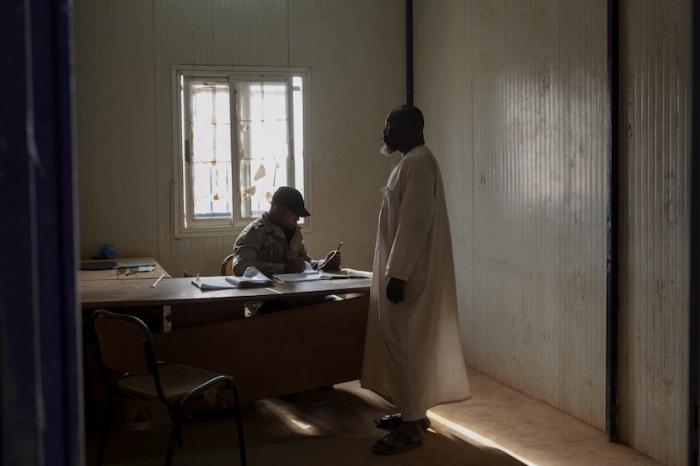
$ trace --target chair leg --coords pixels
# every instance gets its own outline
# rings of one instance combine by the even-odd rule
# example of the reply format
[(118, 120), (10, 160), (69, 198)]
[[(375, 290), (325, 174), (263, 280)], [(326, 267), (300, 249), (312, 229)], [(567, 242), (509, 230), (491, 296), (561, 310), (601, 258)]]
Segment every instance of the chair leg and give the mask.
[[(184, 444), (182, 440), (182, 423), (179, 424), (175, 433), (175, 441), (177, 442), (177, 446), (180, 447)], [(177, 411), (174, 415), (169, 409), (168, 411), (168, 419), (170, 419), (170, 425), (174, 427), (175, 425), (175, 420)]]
[[(179, 447), (182, 447), (184, 443), (183, 440), (182, 427), (182, 423), (180, 423), (176, 431), (176, 440), (177, 444), (175, 444)], [(168, 416), (173, 427), (174, 426), (175, 426), (176, 415), (170, 412), (169, 411)]]
[(112, 406), (114, 395), (114, 390), (110, 388), (104, 410), (102, 419), (103, 425), (100, 437), (100, 441), (97, 454), (96, 465), (101, 466), (103, 462), (104, 454), (106, 448), (108, 433), (110, 426), (111, 418)]
[(177, 441), (178, 433), (180, 429), (180, 425), (182, 416), (182, 410), (183, 406), (182, 404), (178, 407), (173, 426), (170, 432), (168, 444), (166, 452), (165, 466), (171, 466), (172, 459)]
[(238, 436), (239, 450), (240, 456), (241, 466), (246, 466), (247, 464), (245, 447), (245, 443), (241, 412), (240, 405), (240, 400), (238, 387), (234, 384), (232, 387), (234, 391), (234, 414), (236, 419)]
[(182, 422), (180, 422), (177, 427), (177, 446), (182, 447), (184, 444), (184, 442), (182, 430)]

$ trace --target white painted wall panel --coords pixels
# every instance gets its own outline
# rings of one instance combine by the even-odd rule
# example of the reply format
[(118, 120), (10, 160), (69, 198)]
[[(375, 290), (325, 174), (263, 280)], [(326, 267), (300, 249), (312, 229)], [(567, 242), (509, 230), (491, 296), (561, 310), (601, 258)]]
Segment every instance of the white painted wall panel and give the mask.
[(440, 163), (450, 217), (455, 267), (458, 283), (458, 295), (463, 353), (468, 364), (475, 366), (474, 283), (474, 183), (479, 180), (474, 175), (474, 162), (472, 142), (475, 133), (474, 122), (476, 118), (471, 105), (473, 81), (470, 71), (470, 61), (477, 52), (475, 47), (468, 46), (467, 40), (472, 34), (468, 27), (466, 8), (467, 4), (462, 0), (441, 1), (442, 8), (430, 8), (429, 2), (414, 2), (415, 43), (414, 48), (415, 97), (426, 118), (426, 141)]
[(690, 0), (623, 0), (621, 9), (622, 99), (622, 126), (626, 132), (622, 139), (621, 234), (620, 240), (621, 254), (620, 294), (621, 298), (620, 345), (621, 351), (620, 400), (620, 424), (622, 439), (638, 450), (668, 465), (685, 465), (687, 459), (689, 275), (690, 157), (691, 47)]
[[(309, 197), (313, 218), (313, 231), (305, 235), (311, 254), (319, 257), (342, 240), (344, 263), (364, 269), (371, 266), (379, 198), (378, 193), (388, 174), (390, 161), (377, 155), (385, 113), (404, 100), (403, 4), (401, 0), (334, 2), (304, 0), (229, 0), (77, 1), (77, 81), (81, 193), (81, 254), (88, 257), (105, 240), (115, 243), (123, 255), (144, 254), (155, 255), (172, 274), (180, 275), (183, 271), (216, 274), (221, 259), (230, 252), (235, 235), (206, 238), (174, 239), (172, 213), (173, 144), (172, 137), (171, 66), (176, 64), (282, 66), (302, 66), (311, 68), (310, 136), (306, 144), (312, 164), (312, 191)], [(145, 85), (134, 96), (119, 89), (120, 83), (137, 81)], [(108, 116), (116, 111), (124, 117), (120, 127), (112, 125)], [(100, 181), (97, 174), (106, 171), (120, 175), (116, 180)], [(115, 171), (116, 161), (125, 157), (130, 158)]]
[(379, 153), (385, 117), (390, 110), (405, 102), (403, 1), (377, 0), (362, 1), (292, 0), (290, 6), (290, 66), (310, 67), (312, 74), (312, 112), (310, 120), (313, 193), (311, 199), (312, 212), (317, 216), (312, 234), (304, 235), (317, 255), (334, 248), (339, 240), (344, 240), (343, 258), (371, 270), (380, 200), (380, 188), (386, 183), (391, 161)]
[(127, 0), (121, 2), (80, 0), (75, 9), (77, 113), (77, 140), (79, 183), (80, 245), (82, 257), (89, 257), (97, 253), (101, 244), (108, 242), (118, 245), (126, 252), (133, 255), (155, 254), (157, 247), (157, 173), (155, 153), (154, 64), (151, 1)]
[(600, 428), (604, 426), (605, 384), (605, 284), (606, 164), (609, 148), (607, 74), (606, 1), (457, 0), (439, 3), (416, 1), (416, 100), (425, 109), (428, 145), (433, 147), (442, 164), (455, 245), (463, 343), (468, 363), (508, 384), (548, 402)]
[(156, 154), (158, 165), (158, 258), (167, 270), (180, 276), (185, 270), (190, 273), (217, 274), (222, 259), (232, 252), (234, 235), (216, 236), (205, 238), (190, 238), (174, 239), (174, 226), (172, 205), (175, 194), (173, 190), (174, 162), (172, 115), (172, 66), (185, 64), (202, 65), (235, 65), (278, 66), (287, 64), (287, 0), (266, 0), (253, 2), (245, 0), (188, 0), (182, 1), (154, 0), (154, 24), (155, 92), (157, 108), (156, 133), (153, 137), (158, 148)]

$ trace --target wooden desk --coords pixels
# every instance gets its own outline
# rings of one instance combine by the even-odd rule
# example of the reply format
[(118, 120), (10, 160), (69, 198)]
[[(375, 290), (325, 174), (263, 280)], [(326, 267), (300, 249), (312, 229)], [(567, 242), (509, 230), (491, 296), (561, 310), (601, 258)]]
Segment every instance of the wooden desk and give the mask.
[(339, 301), (325, 302), (239, 319), (180, 329), (153, 335), (159, 358), (234, 376), (238, 382), (243, 400), (252, 400), (299, 392), (358, 379), (361, 374), (367, 316), (368, 294), (356, 294)]
[(132, 258), (123, 258), (111, 260), (94, 260), (80, 261), (89, 263), (112, 262), (123, 263), (144, 262), (148, 262), (155, 265), (155, 269), (151, 272), (136, 272), (128, 274), (130, 269), (124, 268), (105, 270), (80, 270), (79, 278), (80, 282), (96, 280), (123, 280), (146, 279), (157, 279), (163, 272), (166, 277), (171, 277), (160, 264), (153, 257), (136, 257)]
[(360, 377), (371, 279), (336, 279), (285, 284), (277, 283), (267, 288), (235, 289), (203, 291), (191, 284), (191, 278), (165, 278), (154, 288), (150, 287), (154, 280), (85, 280), (80, 283), (81, 300), (84, 311), (102, 308), (125, 312), (135, 309), (171, 306), (174, 312), (178, 306), (184, 306), (198, 314), (205, 315), (217, 306), (240, 304), (246, 301), (317, 298), (330, 295), (344, 295), (343, 299), (326, 301), (267, 314), (208, 323), (154, 334), (158, 358), (232, 375), (239, 381), (242, 397), (247, 400), (271, 397), (354, 380)]
[(103, 307), (121, 307), (164, 305), (195, 303), (228, 302), (321, 296), (333, 294), (356, 293), (368, 293), (371, 285), (371, 279), (337, 279), (301, 282), (290, 284), (275, 283), (272, 287), (260, 288), (216, 290), (203, 291), (191, 284), (192, 278), (167, 278), (162, 280), (156, 288), (151, 288), (153, 280), (105, 280), (99, 281), (91, 280), (80, 283), (81, 302), (84, 309), (93, 309)]

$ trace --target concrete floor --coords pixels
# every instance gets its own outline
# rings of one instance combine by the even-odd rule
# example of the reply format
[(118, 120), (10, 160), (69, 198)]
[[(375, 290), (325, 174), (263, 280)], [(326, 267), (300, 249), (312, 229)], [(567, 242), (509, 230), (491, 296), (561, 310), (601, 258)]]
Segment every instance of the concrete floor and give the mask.
[(601, 465), (658, 466), (658, 463), (625, 446), (609, 443), (604, 433), (548, 405), (501, 384), (471, 369), (469, 373), (472, 392), (472, 400), (434, 408), (429, 414), (435, 429), (444, 435), (453, 436), (476, 445), (483, 445), (497, 448), (526, 464), (536, 466), (582, 466)]
[[(372, 419), (391, 411), (391, 407), (377, 396), (360, 388), (357, 382), (337, 385), (334, 390), (320, 390), (302, 394), (295, 402), (276, 399), (257, 401), (245, 409), (244, 417), (250, 465), (348, 466), (355, 465), (467, 465), (471, 466), (546, 465), (624, 465), (649, 466), (658, 464), (628, 448), (608, 443), (603, 433), (547, 405), (506, 387), (474, 371), (470, 371), (473, 398), (465, 402), (436, 408), (429, 413), (434, 428), (427, 435), (422, 448), (394, 457), (378, 457), (370, 453), (370, 446), (384, 434), (372, 426)], [(233, 419), (228, 415), (198, 415), (184, 426), (185, 445), (176, 450), (174, 465), (199, 465), (238, 464)], [(148, 466), (160, 464), (167, 437), (167, 429), (146, 432), (114, 431), (110, 436), (106, 460), (112, 464)], [(94, 464), (96, 434), (88, 434), (88, 464)]]

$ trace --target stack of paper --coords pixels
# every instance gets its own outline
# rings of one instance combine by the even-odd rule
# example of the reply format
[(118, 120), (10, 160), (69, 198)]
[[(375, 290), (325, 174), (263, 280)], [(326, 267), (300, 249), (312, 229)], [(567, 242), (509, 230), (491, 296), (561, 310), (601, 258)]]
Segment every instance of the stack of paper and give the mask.
[(324, 274), (314, 271), (314, 273), (308, 273), (304, 272), (300, 273), (293, 273), (277, 274), (272, 277), (280, 282), (289, 283), (320, 280), (332, 278)]
[(123, 268), (132, 268), (151, 267), (155, 268), (155, 263), (148, 261), (135, 261), (119, 261), (114, 268), (118, 269)]
[(305, 261), (305, 268), (303, 272), (301, 273), (306, 274), (318, 274), (319, 272), (313, 268), (313, 266), (307, 261)]
[(229, 276), (225, 277), (225, 280), (239, 288), (262, 286), (266, 286), (272, 283), (271, 279), (270, 279), (256, 268), (252, 266), (249, 266), (241, 277), (233, 276)]
[(225, 279), (229, 277), (208, 277), (202, 278), (198, 276), (192, 280), (192, 284), (204, 291), (209, 290), (233, 289), (237, 288), (236, 285), (230, 283)]
[(320, 272), (314, 269), (312, 265), (308, 262), (305, 262), (305, 268), (303, 272), (297, 273), (289, 273), (277, 274), (273, 275), (273, 278), (281, 282), (288, 283), (307, 281), (319, 280), (324, 278)]
[(293, 273), (277, 274), (273, 276), (274, 279), (285, 283), (291, 283), (309, 281), (333, 279), (367, 278), (372, 278), (372, 274), (373, 273), (346, 268), (332, 272), (320, 272), (312, 269), (299, 273)]
[(357, 270), (348, 268), (343, 268), (338, 271), (328, 272), (323, 272), (323, 274), (333, 279), (348, 278), (372, 278), (372, 272), (364, 271)]
[(232, 276), (220, 277), (210, 277), (200, 278), (199, 275), (192, 280), (192, 284), (203, 290), (219, 290), (224, 289), (247, 288), (271, 285), (272, 281), (255, 267), (248, 267), (241, 277)]
[(225, 290), (231, 288), (236, 288), (236, 286), (226, 281), (226, 277), (206, 277), (202, 278), (198, 275), (192, 279), (192, 284), (203, 291), (206, 290)]

